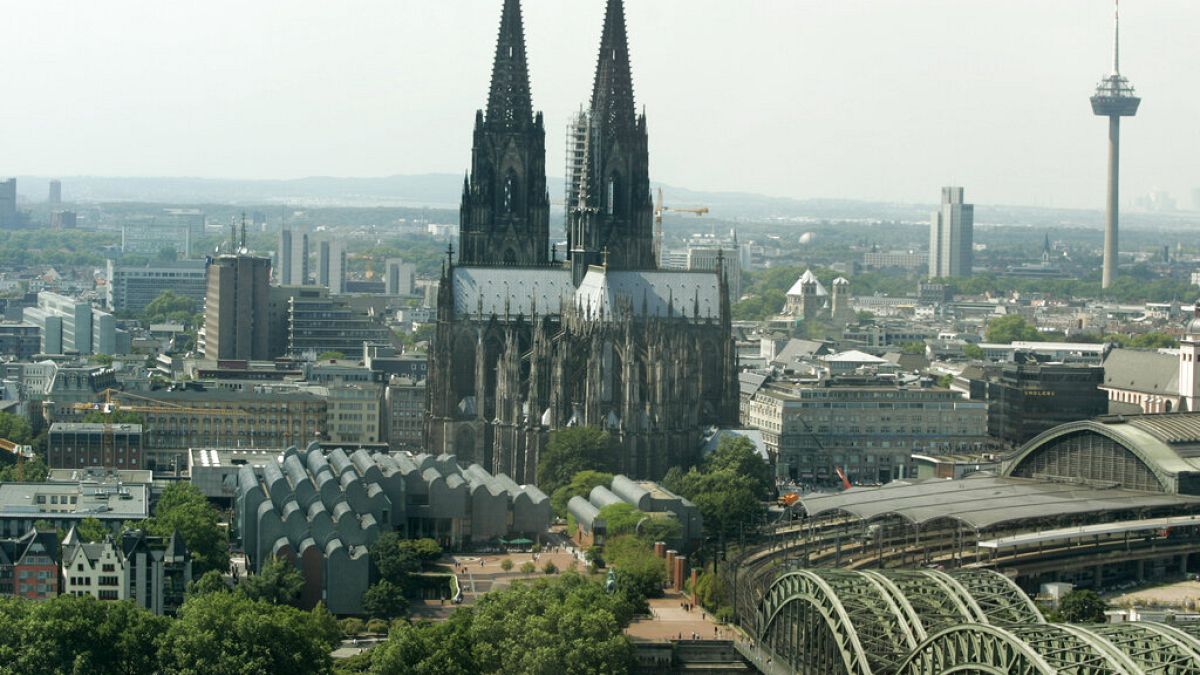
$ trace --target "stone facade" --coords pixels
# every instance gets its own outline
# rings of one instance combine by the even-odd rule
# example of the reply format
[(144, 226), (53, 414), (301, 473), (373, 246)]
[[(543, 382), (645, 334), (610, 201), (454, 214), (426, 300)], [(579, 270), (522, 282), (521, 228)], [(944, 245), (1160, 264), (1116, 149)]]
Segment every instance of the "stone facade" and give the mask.
[[(524, 482), (534, 482), (538, 456), (552, 430), (573, 426), (602, 427), (618, 441), (617, 468), (636, 477), (659, 477), (671, 466), (691, 462), (705, 428), (736, 421), (735, 354), (731, 335), (728, 296), (722, 270), (699, 272), (659, 271), (655, 265), (644, 117), (635, 113), (622, 2), (609, 0), (591, 106), (582, 128), (580, 174), (568, 178), (575, 189), (568, 202), (568, 259), (564, 265), (550, 257), (546, 228), (536, 225), (545, 181), (540, 117), (532, 119), (518, 2), (505, 3), (487, 116), (477, 115), (474, 159), (463, 201), (462, 257), (456, 264), (452, 250), (439, 283), (437, 325), (430, 356), (425, 444), (430, 452), (453, 455)], [(512, 150), (497, 161), (491, 146), (503, 135)], [(524, 185), (540, 185), (538, 196), (530, 195)], [(479, 206), (479, 195), (492, 195), (487, 205)]]

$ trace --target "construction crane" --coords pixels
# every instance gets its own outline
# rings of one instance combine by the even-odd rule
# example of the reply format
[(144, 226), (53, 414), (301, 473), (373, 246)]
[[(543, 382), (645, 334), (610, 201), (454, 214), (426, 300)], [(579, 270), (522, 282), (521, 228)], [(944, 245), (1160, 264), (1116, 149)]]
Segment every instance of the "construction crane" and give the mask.
[(656, 262), (661, 263), (662, 257), (662, 242), (663, 238), (662, 223), (663, 213), (667, 211), (687, 213), (691, 213), (700, 216), (705, 215), (709, 213), (709, 208), (705, 207), (683, 208), (685, 207), (669, 207), (664, 204), (663, 192), (661, 188), (657, 188), (657, 200), (654, 211), (654, 252)]
[(839, 478), (844, 489), (849, 490), (852, 486), (845, 473), (841, 466), (835, 466), (834, 468), (836, 473)]
[[(251, 412), (244, 410), (225, 410), (209, 408), (190, 407), (118, 390), (109, 388), (101, 392), (103, 400), (97, 403), (76, 403), (71, 407), (78, 413), (100, 412), (106, 415), (118, 412), (125, 412), (141, 414), (183, 414), (190, 413), (209, 416), (244, 417), (253, 416)], [(295, 415), (285, 407), (279, 414), (285, 418), (284, 430), (282, 436), (286, 442), (291, 441)], [(113, 430), (111, 424), (106, 424), (101, 446), (105, 452), (112, 448), (113, 441)], [(131, 403), (120, 400), (115, 396), (120, 396), (129, 399), (139, 399), (147, 403)], [(251, 430), (251, 443), (256, 434)]]
[(31, 445), (21, 445), (7, 439), (0, 438), (0, 448), (15, 456), (16, 465), (15, 476), (18, 483), (24, 480), (24, 464), (25, 460), (35, 457)]

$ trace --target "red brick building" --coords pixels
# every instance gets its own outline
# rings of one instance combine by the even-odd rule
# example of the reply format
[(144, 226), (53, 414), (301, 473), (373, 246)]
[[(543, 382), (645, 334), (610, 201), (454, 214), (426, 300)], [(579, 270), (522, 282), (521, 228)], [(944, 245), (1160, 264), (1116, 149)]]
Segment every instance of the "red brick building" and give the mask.
[(0, 539), (0, 594), (36, 600), (43, 600), (59, 595), (59, 549), (56, 531), (38, 531), (35, 527), (18, 539)]

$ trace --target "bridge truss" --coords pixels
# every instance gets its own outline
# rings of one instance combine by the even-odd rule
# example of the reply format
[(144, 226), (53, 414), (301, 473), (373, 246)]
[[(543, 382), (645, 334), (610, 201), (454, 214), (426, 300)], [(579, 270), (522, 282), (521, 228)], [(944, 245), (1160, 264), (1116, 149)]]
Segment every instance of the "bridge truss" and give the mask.
[(890, 674), (921, 675), (957, 673), (1018, 674), (1086, 673), (1090, 675), (1200, 675), (1200, 626), (1133, 623), (1084, 626), (1047, 623), (1028, 597), (1005, 576), (989, 570), (889, 570), (857, 571), (811, 567), (780, 574), (758, 602), (754, 629), (762, 648), (796, 673), (825, 675), (842, 672), (858, 675)]

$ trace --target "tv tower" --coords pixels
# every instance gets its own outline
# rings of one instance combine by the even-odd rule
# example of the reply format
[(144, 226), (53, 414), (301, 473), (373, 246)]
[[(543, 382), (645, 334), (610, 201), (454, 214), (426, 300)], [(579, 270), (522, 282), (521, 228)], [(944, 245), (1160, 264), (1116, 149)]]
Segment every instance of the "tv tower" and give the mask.
[(1118, 252), (1118, 208), (1119, 184), (1120, 118), (1126, 116), (1132, 117), (1136, 114), (1141, 99), (1136, 96), (1133, 88), (1119, 70), (1119, 5), (1114, 15), (1114, 48), (1112, 73), (1101, 80), (1090, 100), (1095, 115), (1109, 117), (1109, 141), (1107, 201), (1103, 259), (1102, 288), (1109, 288), (1117, 274)]

